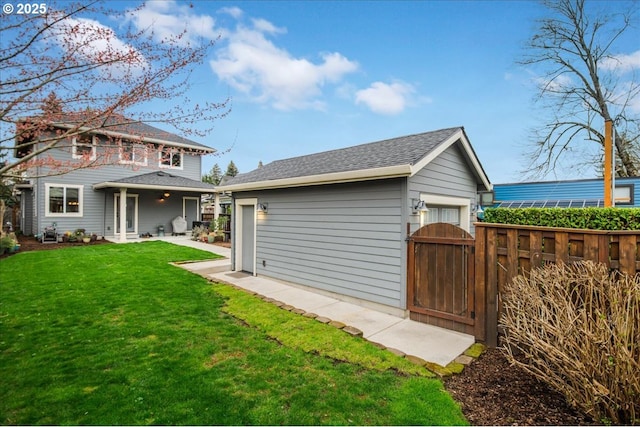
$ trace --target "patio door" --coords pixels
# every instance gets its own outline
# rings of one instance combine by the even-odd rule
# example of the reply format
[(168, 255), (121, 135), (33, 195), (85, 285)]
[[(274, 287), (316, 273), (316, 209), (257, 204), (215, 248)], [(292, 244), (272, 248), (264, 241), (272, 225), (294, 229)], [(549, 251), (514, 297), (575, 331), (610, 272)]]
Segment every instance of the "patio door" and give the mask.
[[(126, 199), (126, 233), (131, 234), (138, 235), (138, 194), (127, 194)], [(114, 219), (115, 217), (114, 226), (115, 234), (120, 235), (120, 193), (115, 193), (114, 210)]]

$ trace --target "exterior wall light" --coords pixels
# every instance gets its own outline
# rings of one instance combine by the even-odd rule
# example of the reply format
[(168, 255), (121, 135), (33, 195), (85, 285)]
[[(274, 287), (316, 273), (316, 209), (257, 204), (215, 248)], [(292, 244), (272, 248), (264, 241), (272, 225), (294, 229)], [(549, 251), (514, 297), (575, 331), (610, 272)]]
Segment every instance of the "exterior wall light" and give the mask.
[(169, 191), (165, 191), (163, 194), (163, 197), (166, 198), (170, 197), (170, 193)]
[(413, 214), (416, 214), (424, 212), (428, 212), (429, 210), (425, 202), (425, 201), (417, 199), (411, 199), (411, 203), (412, 211)]
[(257, 212), (262, 212), (266, 214), (268, 211), (268, 203), (258, 203), (256, 208)]

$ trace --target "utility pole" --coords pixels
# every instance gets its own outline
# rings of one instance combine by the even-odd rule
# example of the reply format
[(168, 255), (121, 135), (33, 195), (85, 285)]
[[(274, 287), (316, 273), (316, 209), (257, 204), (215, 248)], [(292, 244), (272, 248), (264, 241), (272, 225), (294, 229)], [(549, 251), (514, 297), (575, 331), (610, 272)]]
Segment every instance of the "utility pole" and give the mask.
[(605, 121), (605, 125), (604, 170), (604, 207), (613, 207), (613, 187), (612, 183), (613, 175), (612, 165), (613, 161), (612, 128), (612, 122), (610, 119)]

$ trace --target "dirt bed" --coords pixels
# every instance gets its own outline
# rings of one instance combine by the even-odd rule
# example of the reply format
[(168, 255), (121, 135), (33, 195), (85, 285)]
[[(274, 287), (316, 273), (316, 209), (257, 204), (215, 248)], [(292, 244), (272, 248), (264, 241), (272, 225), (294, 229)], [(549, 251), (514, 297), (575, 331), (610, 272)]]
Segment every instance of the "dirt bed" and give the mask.
[(445, 380), (445, 387), (456, 400), (461, 403), (464, 414), (472, 425), (594, 425), (592, 420), (570, 407), (563, 396), (517, 367), (510, 365), (499, 349), (489, 349), (461, 373)]

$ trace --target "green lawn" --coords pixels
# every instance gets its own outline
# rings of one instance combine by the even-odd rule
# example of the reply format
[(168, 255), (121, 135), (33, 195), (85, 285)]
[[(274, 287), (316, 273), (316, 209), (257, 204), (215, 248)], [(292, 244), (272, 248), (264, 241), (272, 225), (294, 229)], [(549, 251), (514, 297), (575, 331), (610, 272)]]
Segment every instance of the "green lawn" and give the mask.
[(124, 245), (108, 244), (19, 254), (0, 260), (0, 424), (138, 425), (143, 424), (236, 425), (264, 424), (313, 425), (442, 425), (467, 424), (459, 408), (436, 379), (430, 378), (428, 372), (368, 343), (322, 323), (281, 310), (246, 293), (222, 284), (213, 284), (168, 262), (210, 258), (212, 254), (163, 242), (148, 242)]

